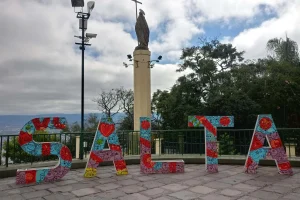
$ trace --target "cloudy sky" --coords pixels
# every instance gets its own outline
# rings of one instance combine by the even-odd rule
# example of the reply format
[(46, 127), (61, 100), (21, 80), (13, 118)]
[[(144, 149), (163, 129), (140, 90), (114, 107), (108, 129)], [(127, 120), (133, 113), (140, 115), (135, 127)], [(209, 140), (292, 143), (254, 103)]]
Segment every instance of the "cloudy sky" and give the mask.
[[(81, 52), (75, 44), (76, 40), (73, 35), (79, 35), (78, 20), (69, 0), (0, 0), (0, 25), (1, 29), (0, 46), (0, 114), (35, 114), (58, 113), (80, 113), (81, 93)], [(197, 44), (197, 38), (202, 36), (209, 37), (218, 37), (221, 41), (233, 43), (240, 51), (246, 50), (245, 58), (252, 59), (266, 56), (265, 45), (268, 39), (275, 37), (285, 37), (285, 33), (300, 44), (300, 0), (142, 0), (143, 4), (139, 7), (145, 11), (151, 34), (149, 47), (154, 59), (159, 55), (163, 55), (163, 62), (152, 69), (152, 91), (159, 89), (169, 89), (181, 74), (176, 72), (182, 48)], [(88, 24), (88, 32), (97, 33), (98, 37), (91, 41), (93, 47), (87, 47), (85, 61), (85, 104), (86, 112), (98, 112), (97, 106), (92, 100), (102, 91), (122, 86), (128, 89), (133, 89), (133, 69), (121, 66), (127, 54), (132, 54), (137, 42), (134, 29), (135, 19), (135, 4), (130, 0), (96, 0), (96, 5)]]

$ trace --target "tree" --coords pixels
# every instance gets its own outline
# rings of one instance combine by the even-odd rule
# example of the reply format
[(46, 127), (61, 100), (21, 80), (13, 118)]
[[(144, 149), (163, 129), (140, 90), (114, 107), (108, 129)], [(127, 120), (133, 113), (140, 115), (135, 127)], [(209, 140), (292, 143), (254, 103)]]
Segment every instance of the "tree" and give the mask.
[(133, 114), (134, 98), (134, 94), (132, 90), (131, 89), (127, 90), (122, 87), (118, 89), (116, 89), (120, 100), (120, 106), (124, 113), (125, 113), (133, 118)]
[(95, 114), (89, 114), (89, 116), (85, 122), (85, 132), (92, 132), (94, 133), (97, 129), (99, 121), (98, 116)]
[[(161, 99), (159, 99), (162, 92), (161, 90), (157, 90), (153, 95), (151, 103), (152, 121), (152, 130), (161, 130), (162, 128), (163, 121), (162, 117), (160, 113), (161, 109), (159, 108), (159, 104)], [(163, 91), (167, 93), (169, 92), (165, 91)]]
[(81, 127), (79, 123), (78, 122), (74, 122), (70, 127), (70, 129), (63, 132), (80, 132), (81, 131)]
[(98, 104), (99, 110), (103, 112), (107, 117), (111, 117), (117, 113), (121, 110), (121, 107), (119, 106), (120, 98), (120, 93), (118, 89), (112, 89), (109, 91), (102, 91), (98, 98), (94, 99), (94, 103), (95, 102)]
[(112, 89), (109, 91), (102, 91), (99, 97), (94, 100), (98, 105), (100, 111), (102, 111), (107, 117), (111, 117), (121, 111), (123, 111), (129, 119), (133, 121), (133, 109), (134, 95), (132, 90), (127, 90), (122, 87), (114, 89)]
[(298, 47), (297, 43), (286, 36), (286, 40), (285, 40), (281, 38), (274, 38), (269, 40), (267, 44), (267, 48), (270, 53), (270, 57), (278, 61), (291, 63), (294, 64), (299, 65), (299, 58)]
[(127, 90), (122, 87), (119, 89), (117, 89), (119, 95), (120, 101), (120, 105), (119, 105), (121, 109), (126, 115), (126, 116), (121, 123), (119, 130), (132, 130), (134, 129), (133, 125), (134, 117), (134, 94), (132, 90), (131, 89)]
[(227, 133), (224, 133), (220, 135), (218, 139), (219, 143), (219, 155), (234, 155), (238, 154), (236, 148), (236, 147), (234, 143), (234, 137), (231, 135)]
[[(230, 44), (222, 44), (217, 40), (213, 40), (209, 41), (205, 40), (200, 40), (200, 45), (182, 49), (181, 63), (177, 71), (181, 72), (189, 69), (193, 71), (187, 75), (179, 77), (175, 84), (170, 91), (158, 91), (153, 94), (152, 106), (162, 118), (162, 126), (167, 129), (182, 128), (187, 128), (187, 117), (190, 115), (203, 114), (203, 115), (211, 113), (209, 105), (210, 102), (223, 101), (228, 96), (229, 96), (233, 89), (228, 89), (234, 86), (230, 71), (231, 70), (237, 68), (243, 60), (242, 56), (244, 52), (239, 52)], [(223, 89), (225, 84), (227, 89)]]

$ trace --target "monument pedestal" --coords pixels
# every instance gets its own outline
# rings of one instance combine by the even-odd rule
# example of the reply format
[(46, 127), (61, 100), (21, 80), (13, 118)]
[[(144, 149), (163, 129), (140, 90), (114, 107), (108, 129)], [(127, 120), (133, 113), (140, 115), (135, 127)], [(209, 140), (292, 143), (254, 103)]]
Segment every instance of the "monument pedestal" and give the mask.
[(131, 154), (139, 155), (139, 139), (140, 121), (140, 117), (151, 117), (151, 87), (150, 64), (150, 60), (151, 52), (148, 50), (135, 50), (133, 54), (134, 56), (134, 129), (135, 131), (130, 139), (131, 140), (130, 144), (131, 144), (130, 150)]
[(150, 72), (151, 74), (150, 65), (150, 60), (151, 52), (148, 50), (135, 50), (133, 56), (134, 54), (134, 130), (138, 131), (139, 129), (140, 131), (140, 117), (151, 117), (151, 77)]

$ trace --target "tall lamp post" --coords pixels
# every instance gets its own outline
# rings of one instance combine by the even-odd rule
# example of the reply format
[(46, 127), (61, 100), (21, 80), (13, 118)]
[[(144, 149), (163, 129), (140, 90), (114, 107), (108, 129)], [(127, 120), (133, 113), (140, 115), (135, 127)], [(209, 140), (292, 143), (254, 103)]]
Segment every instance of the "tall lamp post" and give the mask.
[(75, 10), (76, 7), (81, 7), (81, 11), (79, 12), (75, 12), (77, 13), (77, 17), (79, 20), (79, 29), (81, 29), (81, 36), (73, 36), (81, 39), (81, 43), (75, 43), (76, 45), (80, 45), (80, 47), (79, 47), (82, 52), (82, 65), (81, 72), (82, 70), (81, 83), (81, 124), (80, 143), (80, 159), (83, 159), (83, 142), (84, 122), (84, 56), (85, 46), (90, 46), (92, 45), (88, 43), (91, 38), (96, 38), (97, 34), (88, 33), (87, 32), (85, 36), (85, 32), (87, 28), (87, 22), (93, 9), (95, 5), (95, 1), (90, 1), (87, 3), (88, 11), (87, 13), (83, 12), (84, 2), (84, 0), (71, 0), (72, 6)]

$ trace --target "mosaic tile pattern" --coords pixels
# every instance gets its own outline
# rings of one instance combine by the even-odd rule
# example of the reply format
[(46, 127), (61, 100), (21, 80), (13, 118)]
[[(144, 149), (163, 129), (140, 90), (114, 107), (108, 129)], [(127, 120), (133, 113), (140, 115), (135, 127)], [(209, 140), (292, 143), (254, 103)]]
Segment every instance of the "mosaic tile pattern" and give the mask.
[[(98, 125), (93, 144), (90, 152), (90, 156), (87, 163), (84, 175), (84, 177), (88, 178), (95, 177), (97, 173), (97, 168), (99, 164), (104, 161), (113, 161), (116, 171), (116, 175), (127, 175), (128, 171), (123, 157), (121, 148), (118, 137), (115, 130), (115, 124), (111, 118), (102, 118)], [(103, 149), (107, 140), (109, 146), (108, 150)]]
[(234, 117), (232, 116), (189, 116), (188, 119), (188, 127), (204, 127), (205, 129), (205, 150), (206, 166), (206, 170), (211, 173), (215, 173), (218, 172), (218, 157), (217, 136), (217, 127), (234, 127)]
[(183, 173), (184, 171), (184, 162), (183, 160), (175, 161), (152, 161), (151, 156), (151, 121), (149, 117), (141, 117), (140, 120), (140, 164), (141, 172), (146, 174), (155, 173)]
[(71, 167), (72, 161), (72, 156), (70, 151), (68, 147), (60, 143), (54, 142), (35, 142), (33, 139), (33, 135), (36, 130), (55, 129), (64, 129), (66, 126), (66, 118), (52, 117), (54, 118), (37, 118), (33, 119), (24, 125), (20, 132), (19, 136), (18, 141), (22, 149), (27, 153), (34, 156), (42, 156), (55, 155), (59, 157), (59, 163), (54, 167), (50, 168), (28, 169), (24, 170), (20, 169), (17, 170), (16, 180), (16, 184), (26, 184), (46, 182), (50, 182), (58, 180), (65, 176), (69, 171)]
[[(276, 128), (276, 127), (271, 115), (259, 115), (257, 119), (253, 135), (245, 165), (245, 173), (256, 173), (257, 167), (258, 169), (259, 160), (264, 159), (268, 159), (275, 160), (279, 173), (282, 174), (292, 175), (293, 173), (292, 169), (281, 140)], [(270, 147), (263, 147), (266, 138)]]

